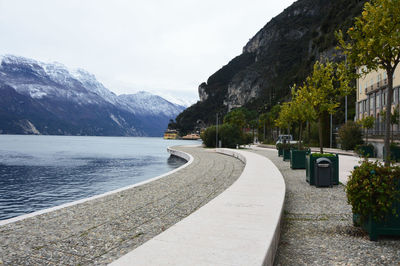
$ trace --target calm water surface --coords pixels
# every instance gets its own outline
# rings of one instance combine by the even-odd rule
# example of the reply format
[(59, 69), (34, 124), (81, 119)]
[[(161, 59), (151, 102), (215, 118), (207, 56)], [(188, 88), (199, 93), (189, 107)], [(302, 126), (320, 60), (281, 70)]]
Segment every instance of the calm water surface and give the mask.
[(181, 166), (185, 161), (169, 155), (166, 150), (167, 146), (194, 144), (201, 144), (197, 141), (167, 140), (160, 138), (112, 137), (47, 136), (0, 135), (0, 220), (13, 217), (99, 194), (119, 188), (137, 183), (164, 173)]

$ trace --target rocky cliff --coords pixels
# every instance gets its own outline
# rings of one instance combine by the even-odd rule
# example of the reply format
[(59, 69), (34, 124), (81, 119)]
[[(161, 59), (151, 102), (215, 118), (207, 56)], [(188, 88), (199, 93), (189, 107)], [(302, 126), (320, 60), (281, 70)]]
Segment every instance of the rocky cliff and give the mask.
[(186, 110), (177, 117), (177, 121), (182, 130), (189, 130), (200, 119), (209, 124), (214, 123), (216, 112), (225, 113), (233, 108), (243, 106), (253, 109), (268, 109), (277, 103), (285, 100), (290, 93), (289, 86), (295, 83), (301, 83), (309, 73), (314, 62), (321, 57), (333, 57), (335, 44), (334, 32), (339, 29), (347, 29), (353, 22), (353, 18), (360, 13), (365, 0), (299, 0), (293, 4), (269, 22), (244, 46), (242, 54), (236, 57), (215, 73), (205, 82), (199, 86), (200, 101)]

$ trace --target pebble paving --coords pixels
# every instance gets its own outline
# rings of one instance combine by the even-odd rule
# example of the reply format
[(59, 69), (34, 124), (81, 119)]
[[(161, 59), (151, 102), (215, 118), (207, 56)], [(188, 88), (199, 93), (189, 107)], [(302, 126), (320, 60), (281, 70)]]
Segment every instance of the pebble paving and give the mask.
[(347, 200), (343, 184), (329, 188), (317, 188), (308, 184), (305, 179), (305, 170), (291, 170), (289, 161), (284, 162), (282, 157), (278, 157), (276, 150), (264, 149), (253, 151), (270, 159), (280, 170), (284, 178), (286, 186), (285, 204), (279, 245), (274, 264), (279, 265), (400, 265), (400, 237), (380, 237), (378, 242), (370, 241), (367, 234), (357, 227), (353, 227), (351, 206), (347, 204)]
[(167, 176), (147, 184), (90, 201), (12, 223), (0, 227), (0, 265), (105, 265), (134, 249), (184, 218), (214, 198), (232, 184), (239, 177), (245, 165), (237, 159), (201, 148), (185, 147), (175, 148), (190, 153), (194, 158), (194, 162), (186, 168)]

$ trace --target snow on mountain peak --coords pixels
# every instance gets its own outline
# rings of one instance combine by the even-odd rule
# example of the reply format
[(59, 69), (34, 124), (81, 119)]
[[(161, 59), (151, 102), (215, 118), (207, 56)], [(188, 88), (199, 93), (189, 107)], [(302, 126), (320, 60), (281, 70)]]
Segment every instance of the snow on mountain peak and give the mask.
[(83, 69), (70, 69), (59, 62), (45, 63), (22, 57), (10, 55), (6, 55), (0, 58), (5, 64), (0, 65), (0, 78), (4, 75), (3, 81), (12, 87), (18, 92), (40, 100), (45, 97), (72, 101), (80, 105), (85, 104), (103, 104), (107, 102), (120, 108), (139, 115), (146, 115), (146, 114), (167, 116), (173, 118), (186, 108), (183, 105), (172, 103), (160, 96), (144, 91), (140, 91), (134, 94), (124, 95), (118, 96), (106, 88), (102, 83), (98, 81), (94, 75)]

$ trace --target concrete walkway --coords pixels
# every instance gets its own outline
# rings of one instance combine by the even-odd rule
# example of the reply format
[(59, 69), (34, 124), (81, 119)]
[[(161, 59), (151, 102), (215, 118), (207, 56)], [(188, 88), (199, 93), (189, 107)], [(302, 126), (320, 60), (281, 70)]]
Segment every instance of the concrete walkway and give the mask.
[(178, 148), (191, 154), (195, 157), (193, 163), (181, 170), (152, 182), (86, 201), (75, 204), (21, 220), (0, 225), (0, 265), (104, 265), (113, 261), (164, 231), (196, 210), (218, 195), (238, 179), (245, 165), (238, 159), (200, 148)]
[(281, 174), (271, 161), (248, 151), (219, 149), (222, 153), (237, 157), (246, 162), (245, 170), (236, 182), (224, 192), (204, 206), (186, 218), (110, 265), (116, 266), (125, 265), (238, 265), (269, 265), (273, 263), (280, 233), (280, 222), (284, 200), (285, 190), (285, 185)]

